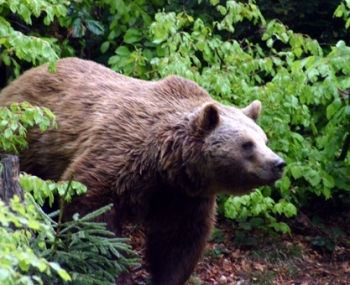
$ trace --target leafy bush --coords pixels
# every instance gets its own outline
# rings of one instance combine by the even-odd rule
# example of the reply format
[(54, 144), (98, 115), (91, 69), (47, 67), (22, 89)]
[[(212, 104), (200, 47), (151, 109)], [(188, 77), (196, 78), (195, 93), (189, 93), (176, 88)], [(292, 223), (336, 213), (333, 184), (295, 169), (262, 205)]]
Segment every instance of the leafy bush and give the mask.
[[(36, 203), (30, 194), (26, 193), (25, 206), (16, 195), (11, 201), (9, 207), (0, 200), (0, 278), (1, 284), (66, 284), (68, 280), (76, 284), (112, 284), (116, 277), (129, 266), (135, 266), (139, 260), (131, 250), (129, 246), (125, 244), (126, 239), (115, 238), (113, 234), (105, 229), (106, 225), (92, 222), (98, 216), (111, 209), (111, 205), (102, 208), (81, 218), (75, 216), (73, 221), (65, 223), (52, 221), (52, 215), (46, 215)], [(126, 258), (119, 252), (128, 253), (130, 257)], [(15, 226), (15, 230), (10, 227), (11, 223)]]
[[(61, 268), (57, 262), (50, 262), (46, 259), (35, 254), (31, 245), (35, 239), (33, 232), (45, 234), (48, 239), (54, 240), (54, 233), (49, 225), (38, 220), (38, 214), (33, 204), (25, 206), (16, 195), (10, 203), (10, 208), (2, 201), (0, 201), (0, 264), (0, 278), (1, 284), (34, 284), (36, 283), (43, 284), (42, 278), (46, 275), (50, 276), (55, 272), (62, 281), (70, 281), (71, 278), (67, 271)], [(14, 231), (9, 227), (11, 223), (18, 229)], [(30, 269), (35, 274), (27, 274)]]
[(14, 72), (17, 77), (20, 71), (20, 67), (19, 60), (30, 62), (36, 65), (46, 62), (50, 62), (51, 71), (53, 69), (55, 60), (59, 58), (57, 52), (59, 49), (56, 38), (39, 36), (33, 31), (30, 36), (25, 34), (19, 30), (16, 30), (8, 19), (14, 17), (17, 23), (17, 17), (27, 25), (32, 26), (32, 16), (39, 17), (45, 12), (43, 19), (44, 24), (48, 25), (53, 22), (56, 17), (60, 18), (66, 15), (66, 5), (70, 2), (63, 0), (50, 0), (24, 1), (2, 0), (0, 4), (0, 57), (2, 62), (8, 66), (14, 66)]
[[(264, 209), (260, 213), (267, 215), (276, 213), (274, 206), (278, 205), (278, 214), (283, 214), (289, 217), (297, 213), (291, 202), (299, 206), (308, 205), (316, 195), (328, 199), (333, 195), (349, 194), (350, 188), (350, 161), (346, 154), (349, 148), (349, 129), (350, 103), (348, 91), (350, 82), (348, 78), (349, 68), (349, 47), (342, 41), (323, 50), (316, 40), (287, 29), (284, 25), (274, 20), (265, 25), (265, 21), (255, 4), (244, 4), (227, 0), (226, 6), (216, 5), (216, 9), (222, 13), (223, 20), (209, 24), (199, 19), (193, 20), (182, 13), (161, 13), (156, 15), (156, 21), (149, 28), (156, 42), (161, 43), (166, 55), (161, 58), (154, 58), (151, 62), (161, 76), (176, 73), (194, 80), (207, 89), (217, 100), (231, 104), (243, 106), (255, 99), (259, 99), (263, 102), (264, 108), (260, 123), (272, 140), (270, 146), (286, 160), (287, 165), (283, 179), (275, 184), (280, 193), (276, 195), (268, 186), (262, 189), (263, 196), (258, 192), (247, 197), (230, 197), (225, 204), (225, 214), (234, 218), (240, 215), (254, 216), (258, 214), (255, 210), (256, 205)], [(224, 30), (231, 33), (237, 23), (245, 19), (266, 27), (261, 39), (265, 45), (244, 40), (225, 39), (219, 34)], [(282, 200), (275, 204), (270, 200), (271, 195)], [(238, 204), (245, 205), (244, 214), (236, 210), (242, 211)], [(286, 227), (281, 225), (275, 228), (285, 231)], [(276, 225), (273, 218), (270, 225)]]
[(23, 149), (27, 147), (27, 143), (25, 139), (26, 132), (28, 128), (32, 127), (36, 124), (38, 125), (41, 131), (45, 131), (51, 124), (53, 127), (57, 127), (54, 116), (51, 111), (46, 108), (41, 108), (33, 106), (26, 102), (20, 103), (12, 103), (10, 108), (0, 108), (0, 117), (1, 121), (0, 126), (0, 148), (3, 150), (14, 153), (18, 153), (17, 147)]
[[(259, 121), (271, 141), (270, 147), (287, 161), (284, 178), (272, 187), (263, 187), (261, 191), (247, 197), (221, 198), (227, 217), (236, 218), (244, 212), (246, 219), (262, 216), (267, 224), (280, 231), (288, 232), (289, 228), (277, 221), (276, 216), (283, 215), (289, 217), (296, 214), (296, 207), (311, 206), (317, 196), (325, 200), (335, 197), (348, 197), (350, 189), (350, 160), (348, 154), (350, 141), (349, 50), (349, 46), (335, 35), (327, 32), (327, 39), (338, 39), (335, 44), (320, 44), (319, 40), (302, 33), (296, 33), (277, 20), (266, 20), (254, 1), (237, 2), (233, 1), (186, 1), (185, 10), (182, 1), (143, 1), (104, 0), (96, 2), (82, 1), (69, 3), (40, 0), (49, 6), (62, 5), (50, 10), (49, 14), (58, 17), (52, 31), (41, 30), (55, 51), (61, 56), (74, 54), (110, 65), (112, 69), (127, 75), (147, 79), (155, 79), (171, 74), (177, 74), (196, 81), (207, 90), (214, 98), (223, 103), (244, 106), (256, 98), (263, 102), (263, 114)], [(345, 19), (345, 27), (349, 26), (349, 1), (345, 0), (335, 11), (335, 16)], [(271, 0), (258, 1), (269, 17), (280, 10), (281, 3), (271, 10)], [(13, 64), (16, 60), (12, 52), (8, 37), (0, 43)], [(10, 10), (10, 1), (6, 1), (0, 13), (4, 20), (0, 25), (4, 25)], [(295, 0), (285, 4), (287, 14), (300, 3)], [(27, 19), (18, 8), (12, 8), (12, 13), (18, 13), (23, 20)], [(4, 27), (10, 32), (11, 23), (7, 21)], [(256, 211), (256, 205), (260, 205), (261, 211)], [(340, 35), (346, 35), (346, 30), (342, 30)], [(328, 19), (329, 23), (340, 19)], [(338, 3), (330, 1), (332, 7)], [(313, 10), (308, 5), (306, 11)], [(319, 2), (315, 0), (304, 4)], [(67, 14), (62, 13), (65, 6)]]
[[(16, 195), (8, 206), (0, 200), (0, 278), (1, 284), (63, 284), (71, 280), (75, 284), (111, 284), (117, 276), (129, 266), (135, 265), (138, 261), (129, 246), (125, 244), (125, 239), (113, 238), (114, 234), (106, 230), (106, 224), (96, 223), (91, 220), (111, 209), (111, 205), (102, 208), (81, 218), (76, 215), (73, 221), (62, 223), (62, 216), (65, 201), (69, 201), (74, 195), (80, 195), (86, 192), (86, 187), (78, 182), (71, 181), (61, 182), (43, 181), (37, 177), (21, 174), (20, 179), (21, 186), (25, 192), (25, 204)], [(0, 145), (2, 149), (17, 153), (18, 147), (22, 148), (26, 147), (25, 135), (28, 128), (38, 125), (43, 132), (51, 125), (56, 126), (53, 115), (49, 110), (32, 106), (27, 103), (18, 104), (14, 102), (9, 109), (4, 107), (0, 107)], [(60, 197), (61, 202), (60, 210), (50, 215), (43, 212), (41, 208), (46, 200), (52, 205), (55, 195)], [(121, 251), (129, 254), (130, 258), (126, 258), (120, 254)], [(56, 221), (51, 218), (60, 213)]]

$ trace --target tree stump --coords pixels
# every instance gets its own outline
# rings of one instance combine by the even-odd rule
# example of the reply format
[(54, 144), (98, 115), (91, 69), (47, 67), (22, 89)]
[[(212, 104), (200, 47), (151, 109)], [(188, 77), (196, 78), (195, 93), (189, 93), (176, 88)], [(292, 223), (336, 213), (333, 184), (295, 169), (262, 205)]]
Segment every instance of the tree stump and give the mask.
[(19, 159), (17, 156), (8, 154), (0, 154), (1, 161), (0, 182), (0, 199), (4, 201), (7, 205), (14, 195), (18, 196), (23, 203), (24, 200), (23, 191), (20, 186), (19, 181)]

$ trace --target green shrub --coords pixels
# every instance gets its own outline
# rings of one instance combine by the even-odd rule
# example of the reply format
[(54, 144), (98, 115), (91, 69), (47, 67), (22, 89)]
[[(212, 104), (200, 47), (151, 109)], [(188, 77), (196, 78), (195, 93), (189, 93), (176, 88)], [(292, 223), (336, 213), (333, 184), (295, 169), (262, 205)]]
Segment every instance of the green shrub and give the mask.
[[(185, 7), (182, 1), (140, 0), (134, 1), (82, 1), (69, 3), (39, 0), (38, 7), (51, 7), (46, 14), (41, 14), (37, 8), (28, 8), (30, 4), (14, 7), (13, 1), (5, 0), (0, 10), (0, 30), (6, 32), (5, 37), (1, 37), (0, 47), (7, 64), (13, 64), (18, 71), (18, 59), (28, 60), (36, 64), (49, 59), (53, 61), (58, 56), (76, 55), (107, 64), (117, 72), (145, 79), (156, 79), (171, 74), (178, 74), (198, 82), (218, 101), (243, 107), (256, 98), (263, 102), (263, 113), (259, 122), (271, 140), (270, 147), (287, 161), (284, 178), (271, 187), (263, 187), (261, 191), (246, 197), (229, 198), (221, 196), (221, 203), (227, 216), (233, 218), (243, 215), (235, 211), (244, 211), (245, 218), (263, 217), (263, 224), (287, 233), (290, 229), (277, 221), (280, 214), (289, 217), (296, 214), (296, 208), (313, 205), (316, 198), (329, 199), (335, 197), (348, 197), (350, 189), (350, 161), (348, 153), (350, 143), (349, 46), (333, 33), (327, 32), (326, 39), (337, 39), (336, 43), (325, 44), (305, 34), (294, 32), (276, 19), (266, 20), (254, 1), (186, 1)], [(39, 38), (46, 41), (54, 54), (49, 55), (48, 49), (22, 41), (16, 42), (15, 30), (7, 19), (11, 13), (18, 14), (27, 26), (31, 25), (28, 17), (41, 15), (37, 21), (54, 22), (53, 31), (38, 28), (34, 38), (26, 35), (26, 40), (30, 41)], [(335, 11), (335, 16), (345, 19), (345, 28), (349, 26), (349, 1), (343, 1)], [(271, 1), (258, 1), (270, 18), (280, 8), (280, 4), (269, 10)], [(286, 9), (283, 20), (299, 2), (290, 1), (285, 4)], [(32, 60), (28, 51), (28, 47), (35, 49), (33, 56), (41, 60)], [(256, 211), (256, 205), (261, 205), (262, 211)], [(338, 32), (346, 36), (346, 29)], [(338, 19), (329, 19), (330, 24)]]
[[(225, 6), (215, 3), (215, 7), (222, 15), (222, 20), (211, 23), (204, 23), (201, 18), (194, 19), (184, 13), (158, 13), (150, 29), (156, 43), (160, 44), (164, 51), (164, 56), (152, 59), (151, 64), (161, 77), (175, 73), (194, 80), (207, 89), (214, 98), (222, 102), (243, 106), (255, 99), (262, 100), (264, 108), (260, 123), (271, 140), (270, 147), (286, 160), (287, 165), (283, 179), (277, 182), (274, 188), (263, 187), (262, 194), (258, 192), (247, 197), (230, 197), (225, 204), (225, 215), (234, 218), (243, 214), (237, 205), (244, 205), (244, 215), (249, 216), (283, 214), (288, 217), (297, 213), (292, 203), (299, 207), (308, 205), (314, 197), (320, 196), (327, 200), (333, 195), (349, 194), (350, 188), (350, 161), (347, 154), (349, 147), (349, 135), (350, 101), (348, 92), (350, 82), (348, 77), (350, 62), (349, 47), (342, 41), (324, 50), (316, 40), (287, 29), (283, 24), (273, 20), (266, 23), (257, 6), (251, 2), (244, 4), (228, 0)], [(222, 37), (222, 31), (233, 32), (236, 25), (246, 19), (265, 28), (261, 38), (262, 43), (255, 43), (248, 40), (238, 40)], [(283, 225), (276, 226), (275, 219), (268, 218), (275, 229), (283, 231), (290, 230)], [(280, 200), (276, 203), (271, 201), (272, 196)], [(265, 210), (256, 212), (256, 205)], [(278, 189), (277, 195), (274, 189)]]
[(66, 15), (66, 9), (69, 2), (64, 0), (42, 0), (32, 1), (10, 0), (2, 0), (0, 3), (0, 57), (2, 62), (8, 66), (13, 66), (15, 75), (18, 76), (20, 72), (20, 61), (25, 61), (33, 63), (34, 65), (41, 64), (45, 62), (50, 62), (50, 67), (53, 71), (55, 60), (58, 59), (58, 52), (60, 49), (56, 39), (53, 37), (47, 37), (40, 35), (33, 31), (28, 35), (19, 30), (14, 28), (12, 24), (8, 19), (12, 16), (16, 20), (11, 22), (23, 21), (26, 25), (31, 26), (33, 17), (43, 17), (42, 22), (46, 25), (52, 24), (55, 18), (60, 18)]
[[(66, 284), (71, 281), (75, 284), (110, 284), (114, 282), (116, 277), (129, 266), (136, 265), (138, 261), (134, 253), (126, 243), (126, 239), (116, 238), (113, 233), (106, 230), (106, 224), (92, 222), (95, 218), (107, 211), (111, 210), (111, 204), (81, 218), (75, 215), (73, 221), (63, 223), (62, 218), (65, 202), (70, 200), (75, 195), (80, 195), (86, 192), (86, 187), (80, 183), (72, 181), (58, 182), (44, 181), (36, 177), (21, 173), (19, 181), (25, 194), (23, 202), (15, 195), (7, 206), (4, 201), (0, 201), (0, 284)], [(49, 127), (57, 127), (54, 114), (46, 108), (41, 108), (24, 103), (13, 103), (10, 108), (0, 107), (0, 148), (8, 152), (16, 153), (28, 145), (25, 139), (27, 130), (35, 125), (43, 132)], [(60, 198), (60, 209), (56, 212), (49, 215), (41, 209), (45, 201), (52, 205), (55, 196)], [(121, 252), (128, 254), (128, 258), (124, 257)], [(52, 218), (56, 216), (56, 221)], [(0, 171), (4, 170), (3, 166)]]

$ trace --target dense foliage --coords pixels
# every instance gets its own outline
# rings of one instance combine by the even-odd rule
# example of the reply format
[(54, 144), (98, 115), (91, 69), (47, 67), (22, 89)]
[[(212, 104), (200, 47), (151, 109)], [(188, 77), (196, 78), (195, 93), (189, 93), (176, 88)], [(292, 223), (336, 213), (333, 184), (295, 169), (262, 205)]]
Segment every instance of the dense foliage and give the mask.
[[(73, 195), (80, 195), (86, 192), (86, 187), (80, 183), (72, 181), (58, 182), (46, 181), (23, 173), (19, 178), (20, 185), (24, 192), (24, 202), (18, 196), (14, 196), (8, 204), (0, 199), (0, 284), (65, 284), (69, 281), (79, 284), (112, 284), (117, 276), (129, 266), (136, 265), (138, 261), (129, 246), (125, 244), (125, 239), (117, 238), (106, 229), (106, 224), (92, 222), (95, 218), (111, 209), (111, 204), (83, 217), (76, 215), (71, 222), (63, 222), (62, 218), (66, 201), (70, 201)], [(32, 106), (28, 103), (24, 102), (20, 104), (14, 103), (8, 108), (0, 107), (0, 148), (8, 152), (17, 153), (19, 149), (27, 147), (25, 136), (27, 130), (36, 124), (44, 132), (49, 126), (56, 127), (55, 117), (48, 109)], [(55, 196), (59, 199), (60, 209), (52, 214), (45, 213), (41, 208), (46, 201), (50, 206), (54, 201)], [(128, 259), (120, 253), (128, 253)], [(4, 171), (3, 166), (0, 171)]]
[[(94, 218), (111, 209), (110, 205), (96, 211), (82, 218), (76, 216), (73, 221), (65, 223), (57, 222), (51, 218), (54, 216), (45, 214), (34, 200), (28, 191), (25, 196), (25, 204), (16, 196), (11, 200), (10, 205), (5, 205), (4, 201), (0, 201), (0, 284), (66, 284), (68, 280), (76, 284), (112, 284), (117, 276), (129, 266), (137, 265), (137, 259), (133, 258), (134, 254), (126, 244), (124, 239), (115, 238), (113, 233), (106, 230), (104, 224), (91, 222)], [(53, 190), (58, 187), (67, 187), (67, 183), (56, 184), (51, 182), (41, 182)], [(26, 177), (21, 177), (22, 187), (28, 180), (32, 180), (29, 187), (37, 183), (38, 178)], [(78, 192), (84, 190), (84, 185), (75, 185)], [(119, 253), (123, 251), (129, 253), (129, 260)], [(77, 195), (76, 191), (71, 192)]]
[[(269, 137), (271, 148), (287, 161), (285, 176), (273, 187), (265, 187), (250, 195), (239, 197), (220, 196), (220, 210), (228, 217), (238, 220), (243, 228), (249, 226), (288, 232), (288, 225), (279, 221), (280, 214), (290, 218), (297, 213), (297, 208), (319, 205), (330, 199), (337, 205), (349, 203), (350, 183), (350, 159), (348, 154), (350, 146), (350, 48), (347, 44), (349, 21), (350, 1), (282, 1), (262, 0), (258, 1), (180, 0), (175, 1), (155, 0), (129, 0), (73, 1), (47, 0), (25, 1), (1, 0), (0, 5), (0, 72), (5, 75), (1, 84), (19, 74), (21, 69), (47, 61), (53, 63), (58, 57), (75, 56), (91, 59), (109, 66), (116, 71), (135, 77), (150, 80), (160, 78), (170, 74), (177, 74), (196, 81), (216, 99), (226, 104), (243, 106), (255, 99), (263, 101), (263, 114), (259, 122)], [(3, 140), (9, 139), (12, 133), (5, 134), (2, 128)], [(14, 139), (18, 146), (23, 142)]]

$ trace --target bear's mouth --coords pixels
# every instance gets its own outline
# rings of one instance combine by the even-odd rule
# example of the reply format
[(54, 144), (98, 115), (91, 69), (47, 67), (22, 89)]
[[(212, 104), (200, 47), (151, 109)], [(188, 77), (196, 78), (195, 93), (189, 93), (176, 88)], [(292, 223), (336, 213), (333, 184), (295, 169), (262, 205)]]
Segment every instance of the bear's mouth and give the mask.
[(285, 162), (281, 159), (279, 160), (277, 160), (272, 164), (270, 169), (268, 168), (263, 168), (259, 169), (262, 170), (255, 173), (258, 179), (267, 184), (272, 184), (278, 180), (282, 178), (284, 170), (285, 164)]
[(283, 172), (276, 172), (266, 175), (260, 175), (258, 174), (254, 176), (257, 178), (257, 182), (259, 185), (260, 186), (271, 185), (275, 183), (277, 181), (282, 178), (283, 174)]

